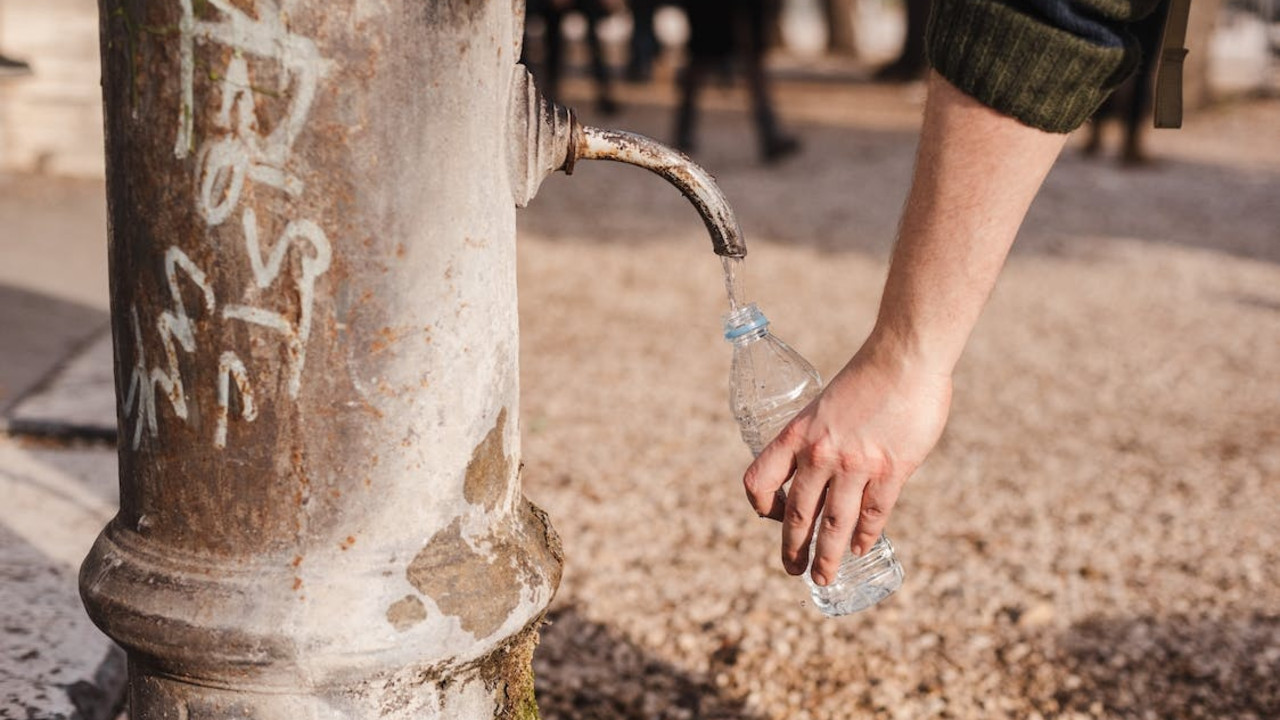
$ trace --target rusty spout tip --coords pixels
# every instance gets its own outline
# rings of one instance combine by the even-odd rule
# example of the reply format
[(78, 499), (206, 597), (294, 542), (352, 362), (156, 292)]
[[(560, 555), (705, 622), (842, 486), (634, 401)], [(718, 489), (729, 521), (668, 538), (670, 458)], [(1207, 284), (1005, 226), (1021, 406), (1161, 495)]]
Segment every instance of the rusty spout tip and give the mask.
[(747, 254), (740, 230), (732, 209), (711, 174), (683, 153), (648, 137), (634, 133), (579, 125), (574, 123), (570, 154), (582, 159), (610, 160), (642, 167), (660, 176), (679, 189), (692, 204), (706, 225), (715, 253), (724, 257), (741, 258)]

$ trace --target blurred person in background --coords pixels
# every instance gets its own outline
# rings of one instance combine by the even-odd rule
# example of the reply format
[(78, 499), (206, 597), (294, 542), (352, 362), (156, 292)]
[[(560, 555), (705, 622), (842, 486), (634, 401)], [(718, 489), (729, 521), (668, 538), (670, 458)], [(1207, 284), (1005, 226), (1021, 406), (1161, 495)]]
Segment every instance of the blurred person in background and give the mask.
[(1119, 157), (1122, 166), (1135, 167), (1148, 164), (1151, 160), (1143, 145), (1144, 124), (1150, 119), (1153, 104), (1154, 76), (1157, 67), (1164, 21), (1163, 13), (1154, 13), (1134, 24), (1132, 31), (1141, 49), (1141, 57), (1136, 71), (1107, 98), (1093, 115), (1090, 121), (1086, 143), (1081, 150), (1086, 156), (1097, 156), (1101, 150), (1103, 129), (1106, 122), (1114, 120), (1121, 124), (1123, 132), (1122, 148)]
[(881, 534), (906, 481), (938, 442), (950, 410), (953, 372), (1029, 207), (1071, 131), (1084, 124), (1113, 88), (1137, 66), (1139, 49), (1129, 27), (1155, 10), (1159, 0), (1028, 0), (1015, 4), (976, 0), (936, 0), (926, 41), (931, 70), (915, 169), (875, 324), (868, 338), (817, 399), (790, 422), (745, 471), (744, 486), (755, 512), (782, 522), (781, 557), (788, 573), (803, 574), (809, 561), (809, 538), (818, 535), (812, 572), (816, 584), (827, 585), (847, 550), (862, 556)]
[[(580, 12), (586, 20), (586, 40), (589, 50), (591, 71), (596, 87), (596, 109), (605, 116), (615, 114), (620, 107), (613, 97), (610, 73), (605, 61), (602, 44), (598, 32), (599, 22), (611, 13), (606, 0), (529, 0), (527, 7), (528, 14), (542, 19), (544, 26), (542, 62), (538, 68), (540, 89), (548, 99), (558, 102), (561, 78), (565, 63), (565, 44), (562, 24), (564, 17), (571, 12)], [(522, 62), (529, 65), (526, 59), (522, 58)]]
[(683, 4), (689, 23), (688, 61), (680, 79), (680, 102), (677, 110), (675, 140), (676, 147), (691, 154), (696, 150), (696, 131), (699, 95), (709, 76), (730, 67), (735, 60), (740, 61), (747, 80), (762, 160), (773, 163), (799, 151), (800, 141), (781, 130), (773, 106), (764, 60), (771, 21), (779, 10), (776, 3), (765, 0), (686, 0)]

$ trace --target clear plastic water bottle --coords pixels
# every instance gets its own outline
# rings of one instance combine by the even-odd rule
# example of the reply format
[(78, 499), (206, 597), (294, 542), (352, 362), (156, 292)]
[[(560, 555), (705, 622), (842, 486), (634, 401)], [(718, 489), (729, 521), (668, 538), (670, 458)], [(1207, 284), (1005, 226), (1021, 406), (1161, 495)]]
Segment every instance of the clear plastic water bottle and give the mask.
[[(822, 381), (816, 369), (793, 349), (769, 332), (769, 320), (752, 302), (732, 310), (724, 318), (724, 336), (733, 346), (730, 382), (730, 405), (744, 441), (754, 455), (758, 455), (792, 418), (821, 393)], [(861, 558), (847, 551), (833, 580), (826, 587), (814, 584), (808, 571), (804, 576), (816, 606), (827, 616), (839, 616), (868, 609), (901, 587), (903, 572), (888, 538), (882, 535)], [(815, 547), (811, 544), (811, 563)]]

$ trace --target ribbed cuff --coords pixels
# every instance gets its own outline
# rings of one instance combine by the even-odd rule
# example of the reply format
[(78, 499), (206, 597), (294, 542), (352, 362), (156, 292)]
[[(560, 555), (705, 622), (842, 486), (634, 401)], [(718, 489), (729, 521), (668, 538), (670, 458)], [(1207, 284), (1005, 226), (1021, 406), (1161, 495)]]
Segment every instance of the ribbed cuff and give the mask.
[(1025, 124), (1051, 132), (1066, 133), (1078, 128), (1091, 116), (1117, 82), (1127, 74), (1126, 49), (1098, 46), (993, 0), (935, 0), (928, 29), (927, 47), (931, 66), (956, 87), (982, 103)]

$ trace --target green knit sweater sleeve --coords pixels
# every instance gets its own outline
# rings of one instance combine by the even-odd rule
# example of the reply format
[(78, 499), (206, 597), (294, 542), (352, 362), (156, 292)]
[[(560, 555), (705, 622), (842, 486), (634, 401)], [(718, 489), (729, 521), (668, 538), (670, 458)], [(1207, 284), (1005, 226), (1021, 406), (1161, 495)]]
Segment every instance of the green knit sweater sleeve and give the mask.
[[(1013, 0), (934, 0), (927, 37), (929, 60), (934, 69), (959, 89), (979, 101), (1030, 126), (1057, 133), (1070, 132), (1084, 123), (1136, 63), (1136, 49), (1132, 43), (1100, 43), (1050, 22)], [(1149, 12), (1151, 2), (1126, 3), (1119, 0), (1093, 0), (1092, 4), (1123, 33), (1123, 22), (1135, 17), (1134, 5), (1146, 5), (1140, 12)]]

